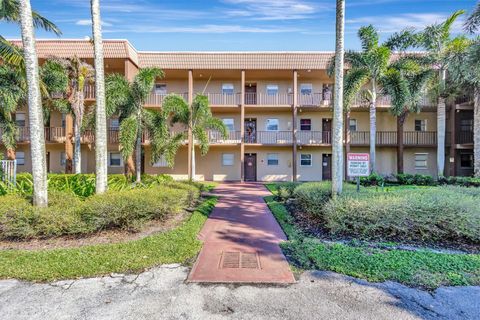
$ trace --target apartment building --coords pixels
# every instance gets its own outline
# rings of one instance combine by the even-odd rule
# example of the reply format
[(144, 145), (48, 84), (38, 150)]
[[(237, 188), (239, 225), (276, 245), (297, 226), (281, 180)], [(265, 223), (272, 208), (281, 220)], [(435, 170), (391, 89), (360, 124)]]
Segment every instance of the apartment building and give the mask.
[[(201, 180), (289, 181), (295, 178), (300, 181), (330, 180), (332, 174), (331, 149), (333, 81), (325, 72), (333, 52), (138, 52), (127, 40), (105, 40), (104, 45), (106, 73), (119, 73), (132, 80), (138, 69), (146, 67), (158, 67), (165, 71), (165, 78), (158, 79), (146, 104), (146, 108), (159, 109), (166, 94), (177, 93), (190, 102), (197, 92), (208, 95), (213, 115), (223, 120), (229, 131), (226, 139), (216, 132), (209, 132), (211, 147), (206, 157), (196, 151), (196, 176)], [(425, 96), (421, 113), (409, 115), (404, 126), (404, 172), (436, 175), (437, 119), (435, 103)], [(471, 175), (473, 171), (473, 106), (469, 98), (448, 103), (446, 175)], [(380, 96), (378, 101), (376, 142), (377, 150), (377, 172), (387, 175), (396, 173), (397, 149), (396, 118), (389, 113), (390, 103), (388, 96)], [(70, 134), (66, 132), (65, 115), (53, 111), (45, 129), (49, 172), (65, 172), (65, 142)], [(64, 57), (78, 56), (93, 65), (93, 48), (90, 42), (82, 40), (38, 40), (37, 51), (41, 63), (51, 56)], [(353, 104), (349, 121), (351, 152), (369, 152), (369, 119), (368, 102), (360, 97)], [(167, 173), (178, 179), (186, 179), (188, 171), (187, 149), (186, 145), (179, 150), (173, 168), (168, 168), (163, 160), (152, 164), (148, 136), (143, 138), (143, 172), (151, 174)], [(16, 154), (19, 171), (31, 171), (27, 110), (20, 110), (15, 117), (20, 128), (18, 146)], [(123, 173), (124, 167), (118, 143), (118, 119), (113, 118), (109, 120), (109, 173)], [(87, 131), (82, 135), (82, 170), (86, 173), (95, 172), (94, 133)], [(94, 85), (88, 85), (85, 92), (87, 106), (95, 104)]]

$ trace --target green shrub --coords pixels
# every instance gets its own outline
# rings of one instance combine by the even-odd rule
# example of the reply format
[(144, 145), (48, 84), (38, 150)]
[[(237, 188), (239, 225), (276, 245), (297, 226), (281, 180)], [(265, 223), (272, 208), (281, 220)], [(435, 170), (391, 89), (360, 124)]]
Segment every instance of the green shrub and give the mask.
[(478, 208), (479, 199), (469, 194), (465, 194), (459, 188), (444, 187), (404, 190), (394, 192), (362, 193), (358, 194), (348, 193), (334, 200), (330, 200), (324, 207), (324, 217), (326, 226), (334, 236), (351, 236), (366, 239), (402, 241), (409, 241), (431, 243), (445, 242), (456, 243), (480, 244), (480, 212)]
[(294, 192), (295, 190), (300, 184), (296, 182), (286, 182), (284, 183), (279, 183), (275, 185), (277, 198), (281, 201), (284, 201), (294, 197)]
[(308, 214), (322, 218), (323, 208), (326, 202), (330, 199), (331, 195), (331, 183), (327, 182), (312, 182), (310, 183), (305, 183), (300, 185), (295, 189), (293, 193), (294, 197), (297, 201), (299, 208)]
[(446, 185), (456, 185), (466, 187), (480, 187), (480, 178), (468, 177), (448, 177), (440, 176), (438, 180), (439, 184)]
[(412, 185), (427, 186), (431, 186), (435, 185), (435, 182), (432, 176), (428, 175), (414, 174), (407, 174), (403, 173), (405, 174), (397, 174), (396, 177), (397, 180), (400, 185)]
[(49, 206), (45, 208), (36, 208), (24, 197), (18, 194), (5, 195), (1, 198), (0, 205), (0, 238), (18, 239), (41, 238), (65, 235), (76, 235), (87, 234), (106, 229), (121, 229), (134, 231), (139, 229), (145, 221), (157, 219), (163, 219), (170, 214), (177, 214), (185, 208), (193, 205), (198, 200), (199, 192), (194, 186), (171, 182), (169, 186), (155, 186), (115, 191), (111, 190), (104, 194), (91, 196), (86, 198), (79, 197), (71, 190), (49, 192)]
[(385, 181), (384, 177), (379, 174), (374, 172), (375, 173), (371, 173), (368, 177), (361, 177), (360, 179), (360, 183), (364, 186), (372, 186), (383, 185)]

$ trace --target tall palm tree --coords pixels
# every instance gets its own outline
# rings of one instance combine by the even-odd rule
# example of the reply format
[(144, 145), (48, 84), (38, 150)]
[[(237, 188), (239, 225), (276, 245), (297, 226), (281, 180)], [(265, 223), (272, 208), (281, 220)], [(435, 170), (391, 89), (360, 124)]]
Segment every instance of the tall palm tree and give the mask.
[(345, 84), (345, 88), (347, 104), (350, 105), (355, 96), (358, 95), (364, 86), (369, 85), (368, 93), (369, 99), (370, 135), (370, 168), (372, 173), (376, 171), (375, 163), (376, 155), (376, 112), (377, 96), (380, 91), (378, 85), (381, 78), (385, 73), (387, 69), (391, 55), (391, 51), (387, 46), (379, 44), (379, 36), (377, 30), (371, 25), (359, 29), (358, 33), (362, 46), (362, 51), (348, 51), (345, 55), (345, 62), (349, 64), (351, 69), (349, 75)]
[(34, 205), (43, 207), (48, 205), (47, 176), (46, 163), (45, 140), (43, 125), (43, 115), (42, 111), (40, 90), (38, 60), (36, 52), (31, 5), (29, 0), (20, 0), (19, 7), (20, 13), (21, 29), (28, 92), (28, 106), (29, 110), (30, 138), (32, 165), (32, 173), (34, 186), (33, 199)]
[(100, 9), (99, 0), (91, 0), (92, 31), (93, 37), (95, 60), (95, 75), (96, 97), (96, 124), (95, 139), (96, 161), (96, 193), (99, 194), (104, 193), (107, 189), (107, 129), (105, 93), (104, 62)]
[(407, 118), (410, 113), (419, 113), (422, 107), (421, 100), (423, 97), (428, 83), (432, 77), (434, 71), (428, 66), (421, 66), (414, 57), (405, 56), (394, 63), (392, 65), (381, 80), (381, 84), (384, 90), (391, 98), (391, 106), (390, 110), (393, 115), (397, 117), (397, 173), (402, 174), (404, 171), (403, 159), (404, 153), (404, 142), (403, 140), (404, 124)]
[(85, 111), (85, 104), (84, 89), (86, 84), (93, 82), (95, 73), (93, 67), (76, 56), (75, 56), (71, 58), (52, 59), (57, 63), (63, 67), (68, 79), (67, 93), (71, 111), (74, 117), (74, 157), (73, 161), (75, 174), (81, 174), (81, 132)]
[[(136, 182), (141, 183), (141, 170), (142, 138), (145, 130), (154, 130), (150, 124), (159, 122), (157, 117), (144, 107), (145, 102), (149, 94), (152, 92), (156, 79), (163, 77), (163, 71), (157, 68), (145, 68), (140, 70), (133, 80), (130, 84), (122, 75), (116, 74), (106, 76), (106, 106), (110, 114), (118, 113), (120, 121), (120, 131), (119, 138), (122, 154), (125, 160), (129, 160), (135, 152), (135, 160)], [(152, 142), (152, 149), (157, 148), (155, 138)], [(159, 145), (157, 149), (163, 149)]]
[(446, 87), (447, 73), (450, 69), (450, 65), (449, 54), (453, 46), (458, 42), (458, 38), (451, 38), (451, 32), (452, 26), (459, 16), (463, 14), (465, 10), (459, 10), (454, 13), (442, 23), (438, 23), (427, 26), (419, 35), (419, 44), (427, 51), (428, 57), (433, 65), (437, 66), (438, 70), (435, 92), (436, 91), (438, 96), (437, 103), (437, 130), (438, 134), (437, 155), (437, 164), (438, 176), (443, 176), (445, 164), (445, 147), (446, 125), (446, 97), (447, 89)]
[(195, 140), (199, 144), (201, 155), (204, 156), (209, 151), (209, 136), (208, 131), (213, 130), (219, 132), (225, 139), (227, 136), (227, 129), (222, 120), (213, 116), (209, 104), (208, 98), (205, 96), (200, 94), (196, 95), (190, 108), (188, 104), (183, 97), (173, 94), (171, 94), (164, 98), (163, 107), (174, 115), (172, 121), (182, 123), (185, 127), (187, 131), (192, 131), (192, 139), (193, 143), (188, 145), (188, 148), (191, 148), (191, 176), (188, 180), (195, 180), (195, 163)]
[(337, 0), (336, 17), (336, 40), (335, 63), (334, 111), (333, 126), (334, 126), (332, 146), (332, 157), (333, 161), (332, 166), (333, 171), (332, 184), (332, 192), (333, 196), (341, 194), (343, 187), (343, 169), (344, 165), (343, 144), (343, 84), (344, 62), (344, 35), (345, 13), (345, 0)]

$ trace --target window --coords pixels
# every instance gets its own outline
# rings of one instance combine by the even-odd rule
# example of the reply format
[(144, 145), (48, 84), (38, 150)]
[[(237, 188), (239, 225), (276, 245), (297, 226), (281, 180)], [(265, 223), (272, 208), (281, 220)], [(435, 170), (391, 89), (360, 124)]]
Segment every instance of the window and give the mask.
[(159, 160), (152, 165), (154, 167), (168, 167), (168, 164), (166, 160), (162, 155)]
[(65, 152), (61, 152), (60, 155), (60, 166), (62, 166), (62, 167), (66, 165), (66, 154)]
[(460, 164), (461, 168), (473, 168), (473, 159), (474, 161), (473, 154), (464, 153), (466, 154), (460, 154)]
[(109, 166), (114, 167), (122, 166), (122, 158), (121, 153), (117, 152), (113, 152), (109, 153)]
[(225, 166), (233, 166), (234, 162), (234, 154), (229, 153), (226, 153), (222, 154), (222, 165)]
[(117, 118), (113, 118), (111, 119), (110, 120), (110, 128), (117, 129), (119, 128), (119, 119)]
[(473, 130), (473, 119), (462, 119), (460, 122), (460, 130), (463, 132), (472, 132)]
[(300, 130), (303, 131), (311, 131), (311, 119), (300, 119)]
[(226, 83), (222, 84), (222, 94), (227, 95), (233, 95), (234, 93), (234, 85), (230, 83)]
[(24, 127), (25, 127), (26, 123), (26, 120), (25, 113), (16, 113), (15, 115), (15, 119), (17, 126)]
[(313, 90), (313, 85), (310, 83), (304, 83), (300, 85), (300, 91), (302, 95), (311, 95)]
[(267, 156), (267, 165), (270, 166), (277, 166), (279, 164), (278, 153), (268, 153)]
[(279, 91), (278, 85), (274, 84), (269, 84), (268, 86), (267, 84), (266, 91), (268, 96), (273, 96), (278, 94), (278, 89)]
[(349, 122), (349, 129), (352, 133), (353, 132), (357, 131), (357, 120), (355, 119), (350, 119)]
[(312, 166), (312, 154), (300, 154), (300, 165), (303, 166)]
[(416, 119), (415, 122), (415, 131), (426, 131), (427, 121), (428, 120), (420, 120)]
[(17, 151), (15, 155), (16, 157), (17, 165), (24, 165), (25, 163), (25, 153), (21, 151)]
[(154, 90), (155, 94), (162, 95), (166, 95), (167, 93), (167, 85), (165, 84), (157, 84), (159, 83), (155, 84)]
[(416, 153), (415, 156), (415, 169), (427, 169), (427, 165), (428, 155), (427, 153)]
[(278, 119), (267, 119), (266, 126), (266, 130), (269, 131), (278, 131), (279, 129), (279, 123)]
[(229, 118), (222, 119), (223, 122), (226, 127), (227, 127), (228, 131), (233, 132), (234, 130), (234, 119), (230, 118)]

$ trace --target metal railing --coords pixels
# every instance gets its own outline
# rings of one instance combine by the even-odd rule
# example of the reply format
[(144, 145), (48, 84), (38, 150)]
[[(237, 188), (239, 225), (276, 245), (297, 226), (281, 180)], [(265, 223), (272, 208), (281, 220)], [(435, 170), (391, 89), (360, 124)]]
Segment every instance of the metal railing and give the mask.
[(417, 146), (436, 145), (437, 143), (437, 132), (431, 131), (406, 131), (408, 132), (404, 132), (404, 145), (411, 146)]
[(240, 104), (240, 100), (241, 94), (239, 93), (234, 94), (216, 93), (205, 93), (205, 94), (208, 98), (210, 105), (219, 106), (235, 106)]
[(474, 141), (474, 135), (473, 131), (459, 131), (457, 132), (456, 141), (457, 139), (456, 144), (472, 144)]
[(86, 84), (84, 87), (84, 98), (87, 100), (92, 100), (96, 98), (95, 85), (93, 84)]
[(278, 145), (293, 144), (293, 135), (292, 131), (257, 131), (253, 133), (245, 135), (244, 142), (248, 144), (263, 144)]
[(45, 130), (45, 137), (46, 141), (51, 142), (64, 142), (65, 140), (65, 128), (61, 127), (46, 127)]
[(0, 177), (2, 182), (6, 184), (8, 188), (15, 188), (16, 184), (17, 162), (16, 160), (0, 160)]
[(209, 131), (208, 134), (209, 142), (212, 144), (238, 144), (241, 142), (241, 138), (240, 131), (229, 131), (226, 138), (224, 138), (220, 132), (216, 131)]
[[(403, 133), (404, 139), (404, 145), (409, 146), (431, 146), (437, 144), (437, 132), (429, 131), (407, 131)], [(381, 146), (397, 146), (397, 131), (376, 131), (376, 145)], [(369, 145), (370, 141), (370, 131), (351, 131), (350, 134), (350, 145)]]

